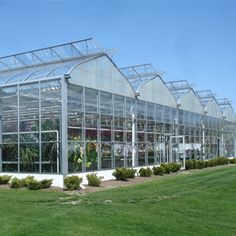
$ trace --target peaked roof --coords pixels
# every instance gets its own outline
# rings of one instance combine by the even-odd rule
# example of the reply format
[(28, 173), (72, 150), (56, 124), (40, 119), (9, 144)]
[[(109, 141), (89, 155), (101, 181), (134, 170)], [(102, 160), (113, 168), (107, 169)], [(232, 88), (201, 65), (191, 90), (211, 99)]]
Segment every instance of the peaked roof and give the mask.
[(92, 38), (82, 40), (60, 45), (50, 47), (17, 54), (12, 55), (0, 58), (0, 85), (4, 85), (8, 84), (19, 83), (27, 81), (40, 80), (51, 77), (57, 77), (62, 76), (66, 74), (75, 66), (85, 61), (89, 60), (98, 56), (104, 55), (106, 53), (101, 48), (96, 45)]
[(127, 67), (120, 68), (120, 70), (129, 81), (135, 92), (139, 92), (138, 91), (144, 84), (158, 76), (160, 77), (160, 75), (164, 72), (159, 72), (155, 70), (153, 66), (149, 63), (148, 64), (144, 64), (131, 66)]

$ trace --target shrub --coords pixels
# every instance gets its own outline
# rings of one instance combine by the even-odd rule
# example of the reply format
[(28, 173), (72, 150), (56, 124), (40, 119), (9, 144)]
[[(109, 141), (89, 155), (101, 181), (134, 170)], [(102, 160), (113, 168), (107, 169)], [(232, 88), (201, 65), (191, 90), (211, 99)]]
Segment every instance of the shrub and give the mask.
[(68, 190), (73, 191), (71, 190), (76, 190), (80, 189), (80, 185), (82, 182), (82, 178), (74, 175), (75, 176), (69, 176), (64, 179), (64, 184)]
[(13, 178), (10, 182), (10, 186), (11, 188), (15, 188), (15, 189), (23, 187), (23, 183), (22, 180), (15, 177), (16, 178)]
[(130, 169), (123, 167), (121, 168), (116, 168), (115, 171), (114, 170), (112, 174), (116, 179), (117, 180), (125, 181), (129, 178), (134, 178), (135, 176), (136, 170), (134, 169)]
[(204, 168), (208, 168), (208, 161), (204, 161)]
[(24, 187), (28, 187), (31, 182), (34, 181), (34, 177), (32, 176), (28, 176), (22, 179), (22, 183)]
[(161, 165), (164, 169), (165, 170), (165, 174), (170, 174), (171, 171), (170, 166), (171, 165), (165, 164), (161, 164)]
[(37, 190), (41, 189), (41, 187), (40, 182), (34, 179), (33, 180), (29, 182), (27, 188), (31, 190)]
[(121, 167), (123, 168), (116, 168), (115, 171), (114, 170), (112, 174), (116, 179), (117, 180), (126, 181), (127, 179), (127, 168)]
[(186, 160), (185, 165), (186, 170), (194, 169), (193, 168), (193, 164), (192, 160)]
[(204, 161), (202, 160), (200, 160), (196, 162), (196, 165), (197, 169), (203, 169), (205, 165)]
[(217, 165), (217, 164), (216, 160), (212, 159), (214, 160), (208, 160), (208, 167), (213, 167)]
[(181, 168), (181, 164), (173, 163), (172, 164), (172, 168), (171, 172), (175, 172), (174, 173), (178, 172)]
[(217, 165), (227, 165), (229, 162), (227, 158), (223, 157), (220, 157), (215, 160)]
[(236, 158), (231, 159), (229, 160), (230, 164), (236, 164)]
[(198, 161), (196, 160), (192, 160), (193, 169), (197, 169)]
[(136, 175), (137, 170), (132, 168), (128, 168), (127, 171), (127, 178), (135, 178), (135, 173)]
[(142, 177), (150, 177), (152, 175), (152, 171), (149, 167), (147, 168), (141, 168), (139, 171), (139, 175)]
[(88, 185), (90, 186), (94, 186), (96, 187), (100, 186), (101, 182), (101, 181), (103, 177), (99, 177), (98, 178), (97, 173), (90, 173), (92, 174), (87, 174), (86, 176), (88, 181)]
[(158, 166), (160, 167), (153, 167), (153, 171), (154, 175), (164, 175), (165, 171), (165, 168), (162, 166)]
[(3, 185), (8, 184), (12, 176), (6, 175), (2, 175), (4, 176), (0, 176), (0, 184)]
[(51, 179), (44, 179), (40, 181), (39, 180), (40, 189), (45, 189), (50, 187), (52, 183), (53, 180)]

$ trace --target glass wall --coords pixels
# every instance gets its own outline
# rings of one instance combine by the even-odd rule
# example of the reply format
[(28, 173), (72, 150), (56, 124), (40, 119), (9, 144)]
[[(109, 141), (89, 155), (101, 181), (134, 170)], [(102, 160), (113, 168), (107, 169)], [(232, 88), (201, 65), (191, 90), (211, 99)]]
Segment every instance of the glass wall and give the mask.
[(61, 86), (59, 80), (52, 80), (54, 81), (37, 82), (0, 88), (1, 120), (2, 142), (1, 146), (2, 156), (2, 164), (1, 162), (2, 171), (7, 172), (58, 173), (60, 172), (60, 141), (61, 107)]
[[(62, 158), (68, 158), (68, 173), (111, 169), (124, 166), (128, 167), (135, 166), (153, 165), (173, 161), (181, 161), (181, 156), (176, 155), (175, 150), (172, 145), (173, 137), (180, 135), (185, 137), (185, 150), (187, 159), (215, 158), (221, 154), (228, 157), (233, 156), (235, 149), (235, 123), (177, 109), (119, 95), (74, 85), (67, 83), (67, 96), (63, 101), (67, 102), (67, 110), (62, 110), (61, 80), (50, 80), (4, 87), (0, 87), (0, 109), (1, 153), (2, 161), (0, 165), (3, 172), (52, 173), (60, 173), (62, 157), (62, 114), (66, 113), (67, 129), (68, 140), (66, 142), (68, 155)], [(205, 145), (203, 148), (203, 133), (205, 133)], [(205, 155), (202, 154), (205, 149)]]

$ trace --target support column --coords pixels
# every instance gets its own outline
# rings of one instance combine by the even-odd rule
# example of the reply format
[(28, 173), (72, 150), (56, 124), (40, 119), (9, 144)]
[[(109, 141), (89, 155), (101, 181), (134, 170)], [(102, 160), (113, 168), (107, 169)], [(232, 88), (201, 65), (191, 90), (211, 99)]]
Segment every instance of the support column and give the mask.
[(1, 114), (2, 114), (0, 110), (0, 171), (1, 173), (2, 171), (2, 115)]
[(135, 167), (136, 165), (136, 128), (135, 119), (135, 115), (131, 110), (132, 122), (132, 167)]
[(61, 126), (61, 173), (64, 175), (68, 174), (68, 130), (67, 125), (68, 127), (67, 116), (67, 81), (65, 77), (61, 78), (61, 121), (62, 119)]

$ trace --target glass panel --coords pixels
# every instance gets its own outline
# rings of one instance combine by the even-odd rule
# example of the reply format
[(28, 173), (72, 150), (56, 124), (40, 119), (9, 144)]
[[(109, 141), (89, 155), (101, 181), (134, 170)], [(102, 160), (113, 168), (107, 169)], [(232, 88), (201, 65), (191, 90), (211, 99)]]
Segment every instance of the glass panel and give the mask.
[(148, 144), (147, 149), (148, 161), (148, 165), (153, 165), (154, 163), (154, 158), (155, 160), (154, 155), (154, 148), (153, 144)]
[(18, 117), (18, 112), (17, 93), (17, 87), (15, 86), (11, 87), (0, 88), (1, 107), (2, 127), (2, 132), (17, 132), (18, 128), (18, 123), (17, 125)]
[(82, 107), (83, 95), (83, 91), (82, 87), (73, 85), (68, 85), (68, 140), (73, 141), (78, 141), (82, 140), (82, 128), (83, 116)]
[(114, 146), (114, 152), (115, 164), (115, 168), (119, 167), (123, 167), (124, 165), (124, 148), (125, 148), (124, 144), (120, 143), (115, 143)]
[(112, 95), (111, 93), (101, 92), (100, 93), (100, 112), (104, 114), (112, 114)]
[(123, 96), (114, 95), (114, 115), (120, 116), (124, 116), (124, 104), (125, 106), (124, 101), (125, 101)]
[(61, 117), (61, 89), (60, 82), (58, 81), (49, 81), (45, 82), (41, 82), (41, 117), (42, 115), (41, 122), (41, 129), (44, 130), (60, 131)]
[(2, 161), (5, 162), (13, 162), (17, 163), (18, 159), (18, 145), (16, 144), (3, 144), (2, 147)]
[(89, 112), (89, 113), (91, 112), (95, 113), (97, 112), (98, 102), (97, 100), (98, 94), (97, 90), (90, 89), (86, 88), (85, 91), (85, 107), (86, 113)]
[(101, 115), (101, 141), (111, 141), (111, 130), (112, 120), (112, 116)]
[(21, 143), (20, 146), (20, 172), (39, 172), (39, 144), (37, 143)]
[(124, 129), (123, 131), (124, 127), (124, 118), (122, 117), (114, 117), (114, 134), (115, 138), (114, 136), (115, 141), (123, 141), (124, 139), (124, 134), (123, 136)]
[(19, 96), (19, 103), (20, 107), (19, 111), (20, 119), (20, 131), (35, 131), (39, 130), (39, 84), (37, 83), (33, 83), (35, 84), (20, 85)]
[(125, 149), (125, 155), (126, 159), (125, 163), (126, 167), (132, 167), (132, 145), (131, 143), (127, 143)]
[(111, 144), (107, 143), (102, 143), (101, 146), (101, 169), (111, 169), (112, 167), (112, 157), (111, 148)]
[(85, 117), (85, 127), (86, 125), (85, 136), (87, 141), (97, 141), (97, 118), (98, 120), (97, 114), (90, 114)]
[(141, 143), (139, 144), (138, 145), (138, 166), (144, 166), (145, 164), (145, 144)]
[(146, 106), (145, 102), (141, 101), (137, 101), (137, 119), (145, 119), (146, 117)]
[(51, 173), (59, 172), (59, 165), (60, 147), (59, 143), (55, 142), (48, 142), (46, 143), (42, 142), (42, 147), (41, 152), (42, 158), (41, 156), (42, 162), (42, 172), (46, 172)]
[(73, 143), (68, 143), (68, 171), (71, 172), (80, 172), (82, 171), (83, 157), (83, 153), (84, 153), (83, 149), (83, 145), (82, 143), (72, 142)]
[(98, 159), (97, 151), (98, 153), (98, 144), (96, 143), (87, 143), (86, 146), (86, 170), (88, 171), (92, 170), (96, 170), (98, 169), (97, 165)]

